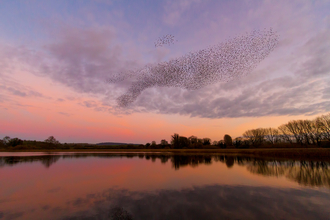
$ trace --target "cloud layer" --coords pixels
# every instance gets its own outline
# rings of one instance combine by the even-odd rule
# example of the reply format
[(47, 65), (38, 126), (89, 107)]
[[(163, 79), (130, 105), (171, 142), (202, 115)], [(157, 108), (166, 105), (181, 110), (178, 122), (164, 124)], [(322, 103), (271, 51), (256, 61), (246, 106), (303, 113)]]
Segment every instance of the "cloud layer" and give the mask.
[[(199, 21), (191, 25), (187, 20), (197, 6), (204, 10), (207, 6), (208, 2), (182, 0), (177, 2), (166, 2), (163, 6), (160, 21), (166, 26), (171, 27), (180, 40), (172, 49), (154, 48), (153, 43), (157, 27), (154, 33), (141, 34), (130, 38), (121, 34), (127, 30), (127, 26), (95, 25), (61, 25), (51, 31), (52, 36), (37, 47), (29, 46), (7, 46), (11, 44), (0, 43), (0, 75), (5, 79), (20, 68), (39, 76), (48, 77), (82, 94), (87, 94), (91, 100), (84, 100), (81, 105), (100, 111), (122, 114), (137, 112), (151, 112), (163, 114), (177, 114), (203, 118), (244, 117), (251, 117), (275, 115), (311, 115), (330, 111), (329, 84), (330, 65), (326, 58), (330, 56), (330, 44), (329, 19), (318, 17), (320, 8), (325, 7), (320, 3), (314, 5), (307, 1), (298, 8), (299, 1), (270, 3), (264, 0), (250, 6), (249, 12), (237, 6), (227, 3), (228, 11), (217, 6), (222, 13), (215, 13), (211, 7), (208, 14), (198, 14)], [(202, 77), (199, 81), (206, 81), (213, 85), (205, 87), (198, 87), (191, 91), (191, 86), (183, 81), (182, 87), (171, 84), (160, 85), (155, 78), (157, 70), (161, 69), (161, 64), (166, 64), (190, 51), (197, 51), (189, 48), (201, 48), (208, 42), (220, 42), (230, 34), (242, 35), (244, 32), (271, 26), (280, 34), (279, 46), (248, 75), (229, 82), (218, 81), (208, 76)], [(15, 96), (42, 96), (30, 88), (20, 88), (8, 80), (2, 82), (0, 89), (5, 93)], [(126, 100), (127, 108), (118, 108), (116, 101), (119, 96), (119, 101)], [(242, 11), (235, 18), (229, 11)], [(147, 40), (152, 40), (149, 48), (144, 47)], [(277, 14), (273, 12), (274, 8), (279, 9)], [(220, 40), (214, 41), (216, 34)], [(127, 24), (119, 20), (117, 23)], [(159, 60), (159, 64), (152, 61)], [(6, 100), (2, 94), (2, 100)], [(159, 74), (164, 78), (164, 74)]]

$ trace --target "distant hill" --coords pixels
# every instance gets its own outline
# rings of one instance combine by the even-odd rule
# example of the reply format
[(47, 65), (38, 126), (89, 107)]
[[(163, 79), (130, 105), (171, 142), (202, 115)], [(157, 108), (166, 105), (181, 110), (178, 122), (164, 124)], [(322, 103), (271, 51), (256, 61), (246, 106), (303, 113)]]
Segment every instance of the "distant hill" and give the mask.
[(98, 143), (95, 145), (140, 145), (138, 144), (126, 143), (122, 143), (110, 142), (101, 142), (103, 143)]

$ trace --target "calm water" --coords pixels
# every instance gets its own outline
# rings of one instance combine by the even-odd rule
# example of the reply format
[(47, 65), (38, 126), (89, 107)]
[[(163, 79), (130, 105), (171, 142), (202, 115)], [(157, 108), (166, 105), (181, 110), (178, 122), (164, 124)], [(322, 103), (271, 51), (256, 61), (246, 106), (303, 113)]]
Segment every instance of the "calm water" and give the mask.
[(245, 157), (233, 157), (201, 154), (197, 155), (119, 153), (58, 153), (54, 154), (38, 153), (0, 153), (0, 219), (156, 219), (330, 219), (330, 163), (319, 161), (305, 161), (261, 160)]

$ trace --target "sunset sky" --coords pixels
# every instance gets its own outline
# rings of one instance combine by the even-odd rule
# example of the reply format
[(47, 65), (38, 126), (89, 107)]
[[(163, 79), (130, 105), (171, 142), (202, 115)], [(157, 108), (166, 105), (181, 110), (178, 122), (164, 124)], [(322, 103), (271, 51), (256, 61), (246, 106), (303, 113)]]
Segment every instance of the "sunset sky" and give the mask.
[[(260, 127), (276, 127), (292, 119), (311, 119), (330, 111), (330, 0), (279, 0), (275, 1), (263, 0), (175, 0), (171, 1), (139, 0), (58, 0), (54, 1), (42, 0), (2, 0), (0, 4), (0, 138), (7, 136), (35, 140), (43, 140), (52, 135), (61, 142), (82, 142), (93, 143), (104, 142), (145, 143), (155, 140), (158, 144), (162, 138), (170, 141), (170, 137), (174, 132), (184, 136), (210, 137), (212, 141), (223, 139), (224, 134), (229, 134), (234, 138), (242, 135), (245, 130)], [(269, 29), (271, 27), (279, 36), (279, 42), (276, 48), (250, 73), (231, 81), (215, 83), (197, 90), (189, 90), (171, 87), (153, 87), (144, 90), (132, 104), (124, 108), (117, 106), (116, 99), (127, 91), (128, 85), (124, 83), (108, 83), (108, 78), (122, 71), (138, 69), (148, 65), (170, 60), (200, 49), (223, 42), (236, 36), (241, 36), (255, 30)], [(168, 34), (174, 35), (175, 40), (174, 44), (155, 48), (155, 42), (158, 38)]]

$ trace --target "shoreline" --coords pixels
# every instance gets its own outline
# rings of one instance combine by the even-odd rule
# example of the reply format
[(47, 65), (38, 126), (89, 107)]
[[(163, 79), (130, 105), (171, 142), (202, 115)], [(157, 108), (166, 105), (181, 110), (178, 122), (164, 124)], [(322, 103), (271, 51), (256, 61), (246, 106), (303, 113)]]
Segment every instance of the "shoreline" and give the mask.
[(330, 160), (330, 148), (285, 148), (287, 149), (279, 148), (266, 149), (261, 149), (34, 149), (24, 150), (0, 149), (0, 153), (3, 152), (9, 153), (12, 152), (42, 152), (49, 153), (53, 152), (76, 153), (162, 153), (185, 154), (212, 154), (232, 156), (243, 156), (263, 158), (293, 159), (312, 160)]

